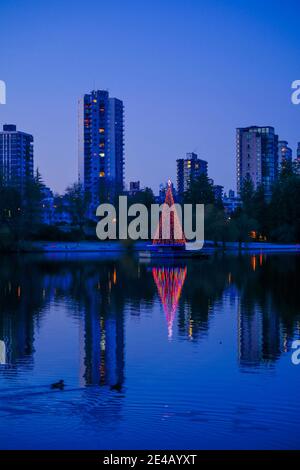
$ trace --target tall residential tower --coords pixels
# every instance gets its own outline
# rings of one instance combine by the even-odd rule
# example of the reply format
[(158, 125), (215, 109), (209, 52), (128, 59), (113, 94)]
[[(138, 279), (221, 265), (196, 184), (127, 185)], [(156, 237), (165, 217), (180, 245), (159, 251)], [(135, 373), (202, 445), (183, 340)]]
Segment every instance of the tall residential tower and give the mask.
[(101, 203), (113, 199), (115, 195), (123, 190), (124, 182), (124, 109), (123, 102), (118, 99), (109, 97), (109, 92), (102, 90), (97, 90), (85, 95), (79, 102), (79, 180), (85, 191), (90, 197), (90, 215), (93, 219), (97, 206)]
[(244, 128), (238, 128), (236, 136), (236, 152), (237, 174), (237, 190), (240, 194), (244, 180), (248, 178), (252, 180), (255, 189), (262, 184), (267, 199), (271, 196), (272, 186), (276, 180), (278, 175), (278, 137), (275, 133), (274, 128), (269, 126), (264, 127), (253, 126)]
[(191, 180), (195, 179), (203, 174), (207, 176), (207, 172), (208, 172), (207, 168), (208, 166), (207, 161), (199, 159), (197, 154), (193, 153), (186, 153), (186, 158), (177, 159), (177, 191), (180, 196), (186, 191), (187, 191), (190, 185)]
[(280, 174), (280, 172), (287, 162), (292, 162), (292, 149), (288, 146), (288, 142), (286, 141), (279, 141), (278, 144), (278, 170)]
[(7, 124), (3, 126), (3, 130), (0, 134), (0, 176), (2, 183), (6, 186), (11, 186), (17, 189), (22, 193), (24, 193), (27, 181), (33, 178), (33, 135), (18, 131), (15, 125)]

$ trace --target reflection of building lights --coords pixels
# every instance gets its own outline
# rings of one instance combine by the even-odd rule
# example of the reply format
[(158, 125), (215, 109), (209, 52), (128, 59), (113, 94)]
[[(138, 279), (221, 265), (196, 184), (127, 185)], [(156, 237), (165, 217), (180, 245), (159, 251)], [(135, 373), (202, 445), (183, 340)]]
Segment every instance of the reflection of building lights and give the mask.
[(19, 285), (17, 289), (17, 295), (19, 299), (21, 295), (21, 288)]
[(283, 352), (287, 352), (288, 350), (288, 338), (286, 334), (284, 334), (283, 337)]
[(115, 267), (113, 274), (113, 284), (115, 285), (117, 282), (117, 276), (116, 269)]
[(192, 339), (193, 339), (193, 321), (194, 320), (190, 319), (189, 324), (189, 338)]
[(2, 365), (6, 364), (6, 347), (4, 341), (0, 340), (0, 365)]
[(105, 351), (106, 347), (106, 343), (105, 332), (103, 332), (101, 336), (100, 347), (101, 347), (101, 351)]
[(254, 254), (251, 258), (251, 264), (253, 271), (256, 271), (256, 257)]

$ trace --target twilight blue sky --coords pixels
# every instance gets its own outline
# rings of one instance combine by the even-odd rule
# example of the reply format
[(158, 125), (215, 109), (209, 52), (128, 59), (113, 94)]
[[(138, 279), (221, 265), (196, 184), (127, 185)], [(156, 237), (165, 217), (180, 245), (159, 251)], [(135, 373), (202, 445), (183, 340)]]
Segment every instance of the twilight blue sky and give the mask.
[(300, 106), (291, 105), (291, 81), (300, 78), (300, 4), (299, 0), (155, 0), (148, 1), (88, 0), (0, 0), (0, 78), (7, 83), (7, 105), (0, 107), (0, 124), (7, 122), (16, 123), (20, 129), (35, 134), (35, 163), (40, 169), (46, 183), (56, 191), (62, 191), (77, 178), (77, 100), (80, 95), (94, 88), (108, 89), (111, 95), (123, 99), (125, 106), (125, 128), (126, 182), (140, 178), (142, 185), (151, 185), (156, 192), (160, 183), (176, 176), (176, 159), (189, 151), (194, 151), (209, 162), (209, 173), (216, 183), (235, 188), (235, 127), (250, 125), (274, 125), (281, 139), (287, 139), (294, 150), (300, 138)]

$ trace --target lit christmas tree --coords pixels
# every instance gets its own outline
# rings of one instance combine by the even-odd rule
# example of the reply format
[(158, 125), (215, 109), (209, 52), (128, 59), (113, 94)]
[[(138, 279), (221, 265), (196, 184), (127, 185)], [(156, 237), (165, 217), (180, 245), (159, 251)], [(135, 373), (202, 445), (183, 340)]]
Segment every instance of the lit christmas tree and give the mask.
[[(171, 182), (169, 179), (168, 183), (168, 187), (162, 211), (160, 215), (159, 222), (153, 241), (153, 245), (177, 245), (185, 246), (185, 242), (186, 242), (182, 226), (180, 221), (175, 206), (173, 211), (168, 210), (171, 207), (175, 205), (171, 186)], [(167, 232), (168, 237), (162, 236)]]

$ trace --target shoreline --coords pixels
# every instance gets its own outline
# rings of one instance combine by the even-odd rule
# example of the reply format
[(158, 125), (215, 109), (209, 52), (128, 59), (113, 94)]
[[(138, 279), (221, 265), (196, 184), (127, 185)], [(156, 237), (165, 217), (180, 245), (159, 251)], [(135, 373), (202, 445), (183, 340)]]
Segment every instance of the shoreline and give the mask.
[[(134, 244), (127, 246), (119, 241), (110, 242), (86, 241), (78, 242), (27, 242), (20, 246), (18, 250), (13, 250), (1, 251), (5, 254), (22, 253), (108, 253), (106, 252), (115, 253), (137, 252), (147, 249), (148, 242), (135, 242)], [(300, 244), (286, 244), (259, 242), (244, 242), (240, 244), (237, 242), (227, 242), (225, 245), (221, 242), (215, 243), (208, 240), (200, 251), (205, 253), (226, 252), (279, 252), (292, 252), (290, 253), (300, 252)], [(197, 250), (195, 245), (194, 250)]]

